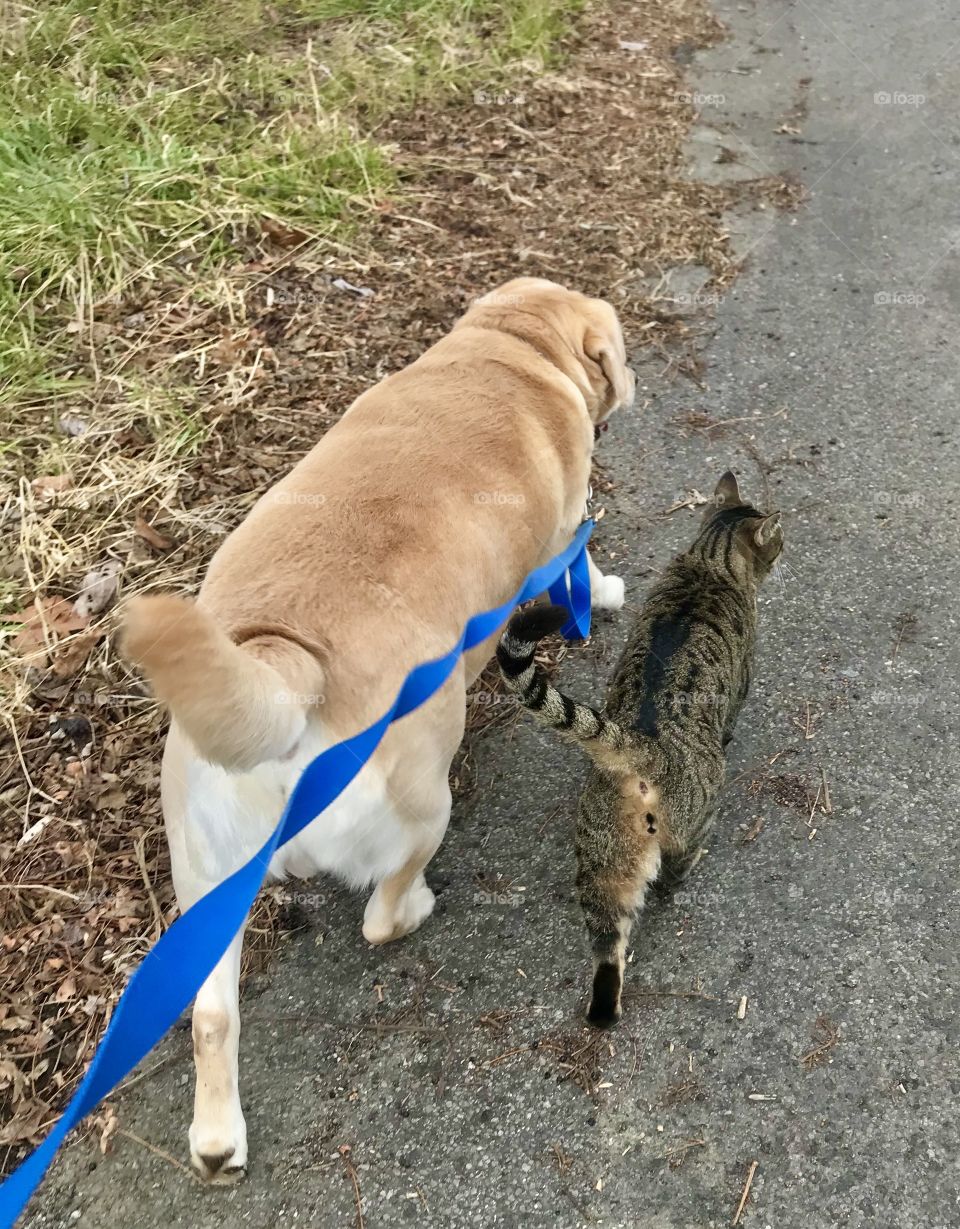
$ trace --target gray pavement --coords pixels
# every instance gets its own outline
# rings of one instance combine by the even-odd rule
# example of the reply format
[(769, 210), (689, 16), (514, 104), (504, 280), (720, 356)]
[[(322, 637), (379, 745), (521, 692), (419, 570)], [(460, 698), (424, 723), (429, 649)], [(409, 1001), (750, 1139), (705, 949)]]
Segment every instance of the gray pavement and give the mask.
[[(734, 464), (747, 491), (782, 508), (794, 580), (764, 592), (755, 690), (740, 721), (715, 839), (685, 897), (654, 906), (637, 927), (624, 1024), (599, 1042), (581, 1026), (588, 966), (573, 888), (570, 822), (583, 766), (578, 755), (526, 723), (485, 739), (475, 753), (479, 788), (456, 807), (450, 834), (428, 877), (440, 893), (437, 913), (416, 936), (382, 951), (360, 940), (362, 900), (322, 882), (306, 905), (308, 924), (246, 996), (241, 1071), (253, 1163), (248, 1181), (232, 1190), (203, 1190), (162, 1157), (124, 1136), (106, 1158), (87, 1142), (64, 1151), (26, 1223), (32, 1226), (338, 1227), (356, 1223), (352, 1162), (368, 1226), (631, 1226), (683, 1229), (730, 1225), (752, 1164), (757, 1165), (741, 1224), (774, 1229), (885, 1226), (938, 1229), (960, 1225), (958, 1176), (957, 869), (958, 494), (957, 221), (960, 11), (939, 0), (721, 3), (732, 39), (696, 60), (689, 80), (705, 97), (702, 121), (740, 161), (714, 163), (717, 137), (705, 132), (691, 144), (692, 174), (791, 169), (812, 193), (800, 212), (730, 221), (748, 258), (746, 273), (701, 324), (706, 386), (662, 381), (659, 361), (640, 366), (648, 405), (615, 421), (601, 448), (615, 485), (599, 535), (638, 604), (650, 574), (690, 539), (696, 513), (657, 514)], [(191, 1098), (189, 1036), (181, 1031), (144, 1065), (167, 1062), (122, 1097), (123, 1129), (182, 1159)], [(591, 648), (570, 654), (562, 677), (579, 695), (598, 697), (626, 628), (617, 617), (599, 620)], [(708, 433), (689, 414), (745, 421)], [(831, 812), (813, 804), (824, 770)]]

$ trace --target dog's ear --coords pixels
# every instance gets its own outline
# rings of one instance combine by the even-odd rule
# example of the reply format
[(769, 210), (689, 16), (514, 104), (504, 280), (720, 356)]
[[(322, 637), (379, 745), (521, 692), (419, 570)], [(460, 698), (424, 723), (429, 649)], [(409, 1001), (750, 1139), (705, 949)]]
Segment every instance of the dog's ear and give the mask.
[(623, 343), (618, 323), (614, 317), (613, 332), (597, 330), (594, 326), (589, 329), (584, 340), (584, 352), (587, 358), (598, 365), (608, 385), (608, 395), (605, 408), (609, 410), (626, 407), (633, 403), (635, 392), (635, 378), (625, 359)]

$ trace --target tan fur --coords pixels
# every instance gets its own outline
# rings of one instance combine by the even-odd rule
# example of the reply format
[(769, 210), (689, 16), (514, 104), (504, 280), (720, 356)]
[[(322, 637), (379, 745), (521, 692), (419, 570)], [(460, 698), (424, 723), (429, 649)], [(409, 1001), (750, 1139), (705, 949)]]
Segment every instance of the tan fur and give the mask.
[[(634, 394), (620, 327), (610, 306), (538, 279), (520, 278), (481, 300), (424, 356), (364, 393), (306, 457), (262, 498), (216, 553), (196, 603), (169, 597), (143, 597), (127, 609), (124, 645), (173, 712), (160, 783), (178, 903), (185, 909), (248, 855), (235, 845), (267, 836), (301, 767), (323, 746), (359, 732), (386, 709), (412, 666), (448, 652), (471, 615), (506, 602), (529, 572), (568, 545), (584, 511), (595, 425)], [(423, 872), (443, 837), (450, 813), (449, 766), (464, 731), (466, 689), (493, 653), (497, 634), (467, 654), (441, 692), (390, 729), (358, 783), (275, 857), (277, 875), (329, 869), (355, 883), (377, 883), (364, 913), (363, 934), (373, 944), (395, 939), (418, 927), (434, 906)], [(197, 1081), (190, 1141), (192, 1163), (208, 1182), (234, 1182), (246, 1169), (247, 1141), (238, 1083), (240, 937), (236, 937), (200, 991), (193, 1010)], [(622, 605), (622, 582), (591, 567), (595, 594)]]
[[(230, 651), (229, 644), (281, 615), (286, 628), (317, 649), (313, 662), (298, 653), (283, 683), (305, 693), (323, 690), (323, 721), (344, 734), (360, 729), (386, 707), (411, 665), (448, 650), (469, 615), (504, 601), (524, 576), (567, 544), (581, 516), (592, 451), (592, 429), (633, 386), (615, 313), (609, 306), (542, 280), (520, 278), (481, 300), (421, 358), (364, 393), (294, 470), (267, 492), (216, 554), (200, 592), (201, 607), (177, 635), (175, 610), (153, 598), (131, 610), (126, 643), (186, 731), (222, 763), (249, 763), (250, 745), (262, 737), (263, 708), (235, 712), (227, 728), (222, 724), (232, 691), (221, 691), (232, 669), (242, 664), (245, 687), (278, 685), (257, 664)], [(487, 645), (467, 657), (469, 683), (491, 656)], [(154, 648), (139, 656), (152, 637), (152, 620), (159, 625)], [(279, 743), (292, 724), (276, 721)], [(314, 664), (323, 670), (323, 687), (317, 686)], [(191, 636), (198, 637), (195, 654), (185, 647)]]
[(281, 757), (293, 747), (302, 734), (310, 707), (322, 699), (323, 674), (318, 662), (301, 645), (272, 634), (236, 645), (199, 604), (167, 595), (137, 598), (125, 610), (122, 651), (151, 678), (157, 696), (174, 711), (181, 727), (205, 757), (232, 769), (246, 770), (267, 759)]
[(662, 851), (672, 844), (668, 825), (661, 809), (658, 791), (634, 774), (621, 782), (619, 807), (622, 831), (629, 834), (631, 853), (611, 890), (618, 904), (625, 912), (632, 913), (642, 901), (647, 888), (658, 872)]

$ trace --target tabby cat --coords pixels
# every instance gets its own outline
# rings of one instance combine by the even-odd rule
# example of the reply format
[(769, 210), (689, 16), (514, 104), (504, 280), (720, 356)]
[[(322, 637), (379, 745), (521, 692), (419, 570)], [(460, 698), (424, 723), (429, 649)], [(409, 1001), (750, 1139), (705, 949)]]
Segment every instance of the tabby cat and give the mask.
[(780, 555), (783, 541), (779, 512), (764, 515), (741, 498), (736, 479), (729, 471), (721, 477), (693, 545), (673, 560), (649, 595), (633, 627), (608, 692), (603, 715), (557, 691), (533, 659), (538, 640), (560, 628), (567, 615), (559, 606), (534, 606), (514, 615), (501, 639), (497, 657), (506, 683), (541, 722), (577, 740), (594, 760), (579, 804), (576, 838), (577, 888), (595, 958), (589, 1022), (607, 1028), (619, 1020), (625, 951), (634, 913), (641, 907), (647, 886), (656, 879), (669, 888), (680, 882), (699, 860), (725, 773), (724, 750), (748, 691), (755, 636), (757, 589)]

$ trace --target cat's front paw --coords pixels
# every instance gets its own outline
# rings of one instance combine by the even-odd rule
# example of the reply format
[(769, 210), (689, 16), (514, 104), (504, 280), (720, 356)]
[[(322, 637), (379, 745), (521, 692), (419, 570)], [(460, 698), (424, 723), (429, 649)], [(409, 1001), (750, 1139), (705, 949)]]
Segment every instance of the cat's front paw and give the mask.
[(593, 608), (615, 611), (623, 607), (625, 600), (625, 582), (620, 576), (608, 575), (594, 579), (591, 601)]

